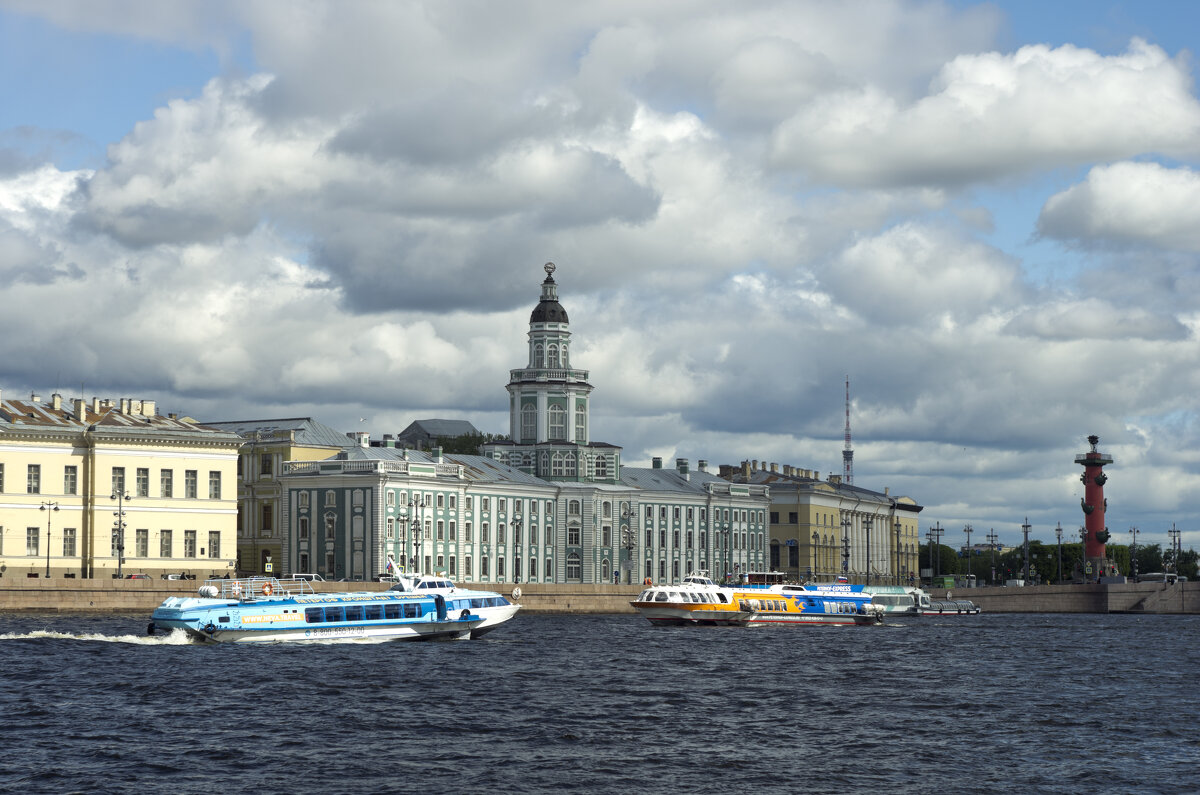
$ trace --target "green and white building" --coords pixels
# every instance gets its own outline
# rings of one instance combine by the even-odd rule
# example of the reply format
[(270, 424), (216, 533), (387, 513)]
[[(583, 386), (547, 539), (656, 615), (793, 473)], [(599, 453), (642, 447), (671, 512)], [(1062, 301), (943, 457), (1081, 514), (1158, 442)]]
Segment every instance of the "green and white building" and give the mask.
[(658, 457), (651, 468), (623, 467), (620, 446), (591, 440), (589, 372), (571, 366), (569, 320), (558, 300), (553, 264), (547, 264), (539, 302), (530, 316), (527, 365), (509, 372), (510, 439), (484, 444), (478, 456), (444, 455), (438, 447), (427, 452), (397, 448), (393, 439), (376, 444), (356, 434), (357, 444), (321, 461), (286, 462), (281, 478), (284, 572), (315, 572), (332, 579), (373, 579), (393, 566), (445, 575), (461, 582), (613, 583), (642, 581), (676, 582), (696, 570), (717, 574), (761, 569), (767, 565), (769, 489), (764, 485), (731, 483), (708, 472), (704, 461), (692, 472), (686, 459), (677, 459), (675, 469), (664, 469)]

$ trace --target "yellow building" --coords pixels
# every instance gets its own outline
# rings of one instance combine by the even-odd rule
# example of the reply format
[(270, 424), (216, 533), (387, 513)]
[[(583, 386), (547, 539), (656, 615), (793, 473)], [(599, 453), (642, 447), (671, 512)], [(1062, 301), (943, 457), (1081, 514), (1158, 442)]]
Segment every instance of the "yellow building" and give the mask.
[(311, 418), (274, 419), (207, 423), (208, 427), (238, 434), (241, 440), (238, 470), (238, 572), (245, 575), (277, 575), (281, 572), (283, 529), (281, 506), (282, 487), (280, 479), (286, 463), (326, 460), (341, 450), (361, 444), (359, 435), (342, 433)]
[(817, 471), (744, 460), (739, 467), (721, 466), (720, 476), (730, 481), (764, 485), (770, 487), (770, 561), (772, 569), (788, 573), (793, 578), (828, 582), (841, 575), (856, 583), (907, 584), (917, 578), (919, 542), (918, 514), (923, 508), (909, 497), (894, 497), (886, 490), (878, 492), (842, 482), (841, 477), (833, 474), (823, 481)]
[(234, 573), (236, 546), (238, 436), (171, 415), (157, 415), (153, 400), (65, 400), (55, 393), (47, 403), (32, 395), (29, 400), (0, 400), (0, 576), (105, 578), (144, 573), (156, 578), (169, 573), (188, 573), (202, 578)]

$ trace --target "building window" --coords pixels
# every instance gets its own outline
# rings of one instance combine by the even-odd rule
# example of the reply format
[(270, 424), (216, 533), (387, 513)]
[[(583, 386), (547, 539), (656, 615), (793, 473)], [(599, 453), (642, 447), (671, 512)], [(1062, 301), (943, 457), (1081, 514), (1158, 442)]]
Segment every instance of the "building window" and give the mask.
[(220, 558), (220, 535), (219, 531), (210, 531), (208, 535), (208, 558)]
[(536, 440), (536, 405), (533, 403), (527, 403), (522, 407), (521, 416), (521, 441), (527, 443), (532, 442)]
[(554, 440), (566, 440), (566, 412), (564, 408), (558, 405), (552, 405), (549, 409), (549, 439)]
[(547, 582), (553, 582), (553, 562), (551, 557), (546, 557), (544, 565), (544, 580)]
[(34, 464), (30, 464), (27, 468), (27, 493), (34, 494), (40, 494), (40, 465)]
[(260, 468), (259, 473), (260, 475), (269, 476), (273, 474), (273, 455), (268, 453), (264, 453), (260, 455)]
[(659, 561), (659, 581), (666, 581), (666, 561)]
[(507, 543), (506, 529), (506, 525), (503, 523), (499, 523), (497, 530), (497, 544), (503, 544)]
[(171, 498), (173, 495), (173, 470), (165, 469), (160, 471), (160, 497), (165, 498)]
[(136, 496), (145, 498), (149, 496), (149, 468), (137, 468), (135, 471), (135, 480)]
[(564, 457), (562, 453), (554, 452), (551, 457), (551, 477), (564, 477)]
[(486, 521), (481, 523), (481, 542), (485, 544), (490, 543), (490, 538), (489, 523)]
[(456, 557), (452, 555), (449, 558), (449, 575), (452, 579), (457, 576), (457, 572)]
[(26, 554), (30, 556), (39, 556), (39, 528), (30, 526), (27, 530), (27, 549)]
[(197, 531), (193, 530), (185, 530), (184, 537), (184, 557), (191, 558), (196, 558), (196, 539)]
[(552, 343), (548, 347), (547, 367), (551, 369), (559, 367), (559, 359), (558, 346)]
[(596, 458), (595, 467), (595, 478), (600, 479), (608, 479), (608, 457), (601, 455)]
[(679, 506), (673, 506), (673, 520), (678, 521), (681, 515)]
[(64, 495), (73, 495), (77, 494), (77, 490), (78, 470), (76, 465), (67, 465), (64, 469)]
[(568, 504), (568, 515), (573, 516), (577, 516), (581, 515), (581, 503), (577, 500), (571, 500)]
[[(444, 509), (444, 494), (439, 492), (436, 496), (436, 505), (438, 509)], [(501, 505), (501, 510), (503, 510), (503, 505)]]
[(481, 578), (485, 579), (490, 577), (489, 570), (489, 558), (485, 555), (481, 560)]
[(484, 513), (490, 511), (490, 497), (483, 497), (481, 501), (481, 508)]
[(198, 472), (195, 470), (185, 470), (185, 499), (197, 499), (198, 491)]
[(464, 556), (464, 565), (463, 572), (464, 576), (468, 578), (473, 577), (473, 561), (471, 555)]
[[(611, 526), (605, 524), (602, 528), (602, 535), (601, 546), (605, 547), (609, 547), (612, 545), (611, 538)], [(607, 578), (605, 578), (606, 582)]]
[(577, 525), (569, 525), (567, 532), (567, 542), (568, 546), (577, 546), (581, 545), (581, 528)]
[(554, 531), (552, 526), (546, 526), (544, 530), (544, 545), (551, 548), (555, 542)]
[(218, 471), (210, 471), (209, 476), (209, 499), (217, 500), (221, 499), (221, 473)]
[(444, 520), (438, 519), (436, 525), (436, 536), (437, 540), (441, 541), (445, 540), (444, 524)]
[(2, 493), (4, 489), (4, 464), (0, 462), (0, 493)]
[(261, 529), (264, 534), (270, 534), (273, 530), (273, 505), (269, 503), (264, 503), (261, 507), (261, 514), (262, 518)]
[(165, 558), (171, 558), (173, 553), (172, 540), (172, 530), (168, 529), (160, 530), (160, 557)]
[(112, 486), (112, 494), (125, 494), (125, 471), (123, 467), (113, 467), (111, 476)]
[(568, 581), (576, 581), (581, 580), (581, 561), (580, 556), (576, 553), (571, 553), (567, 556), (566, 569), (566, 577)]
[(564, 476), (568, 477), (572, 477), (576, 475), (576, 459), (574, 454), (569, 453), (564, 456)]
[(386, 536), (387, 540), (394, 540), (395, 534), (395, 518), (389, 517), (386, 521)]
[(581, 444), (586, 443), (586, 413), (577, 409), (575, 419), (575, 442)]
[(386, 506), (394, 506), (396, 503), (396, 493), (392, 490), (388, 490), (386, 493)]
[(687, 547), (689, 551), (693, 548), (694, 535), (692, 530), (688, 530), (686, 535)]
[(145, 558), (149, 557), (148, 552), (149, 533), (148, 529), (135, 529), (135, 544), (134, 557)]
[(464, 508), (468, 512), (473, 510), (473, 503), (474, 501), (473, 496), (466, 496)]
[(470, 521), (466, 521), (464, 524), (464, 532), (465, 536), (464, 540), (468, 543), (473, 542), (473, 523)]
[(456, 520), (449, 520), (449, 540), (453, 541), (457, 541), (457, 533)]
[(336, 495), (334, 490), (326, 490), (324, 502), (325, 507), (336, 507)]
[(76, 556), (76, 539), (77, 537), (76, 528), (63, 528), (63, 557), (72, 557)]
[(298, 532), (299, 538), (305, 540), (309, 539), (310, 534), (309, 531), (309, 517), (305, 516), (301, 516), (298, 520)]

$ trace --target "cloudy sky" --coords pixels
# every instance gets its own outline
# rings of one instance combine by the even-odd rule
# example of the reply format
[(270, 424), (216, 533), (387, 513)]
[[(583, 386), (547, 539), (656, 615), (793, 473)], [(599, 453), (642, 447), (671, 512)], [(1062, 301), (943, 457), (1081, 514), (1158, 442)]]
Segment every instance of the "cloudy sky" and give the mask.
[(1092, 433), (1116, 459), (1106, 489), (1114, 541), (1165, 542), (1173, 522), (1188, 546), (1200, 545), (1200, 162), (1200, 114), (1193, 49), (1200, 8), (1177, 2), (589, 2), (177, 2), (0, 0), (0, 336), (0, 386), (5, 394), (157, 398), (160, 407), (209, 421), (307, 415), (344, 430), (396, 433), (416, 418), (465, 417), (487, 432), (507, 433), (507, 371), (525, 364), (525, 334), (546, 262), (552, 260), (574, 335), (573, 365), (591, 370), (594, 438), (624, 446), (627, 464), (706, 458), (713, 466), (749, 459), (840, 473), (846, 376), (851, 380), (856, 485), (911, 496), (924, 506), (922, 529), (938, 520), (957, 544), (965, 523), (1015, 544), (1026, 516), (1041, 540), (1081, 525), (1078, 455)]

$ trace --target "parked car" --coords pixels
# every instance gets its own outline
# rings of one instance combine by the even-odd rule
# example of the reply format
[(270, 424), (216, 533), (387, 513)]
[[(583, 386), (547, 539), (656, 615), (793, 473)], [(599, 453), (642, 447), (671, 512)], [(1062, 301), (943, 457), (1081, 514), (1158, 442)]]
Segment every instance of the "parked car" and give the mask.
[(126, 575), (125, 579), (151, 579), (150, 575), (143, 573), (133, 573)]
[(181, 580), (185, 579), (185, 575), (181, 573), (165, 573), (161, 575), (162, 579), (167, 580)]
[(315, 581), (323, 582), (324, 578), (320, 575), (315, 573), (295, 573), (291, 575), (290, 579), (295, 580), (303, 580), (312, 582)]

